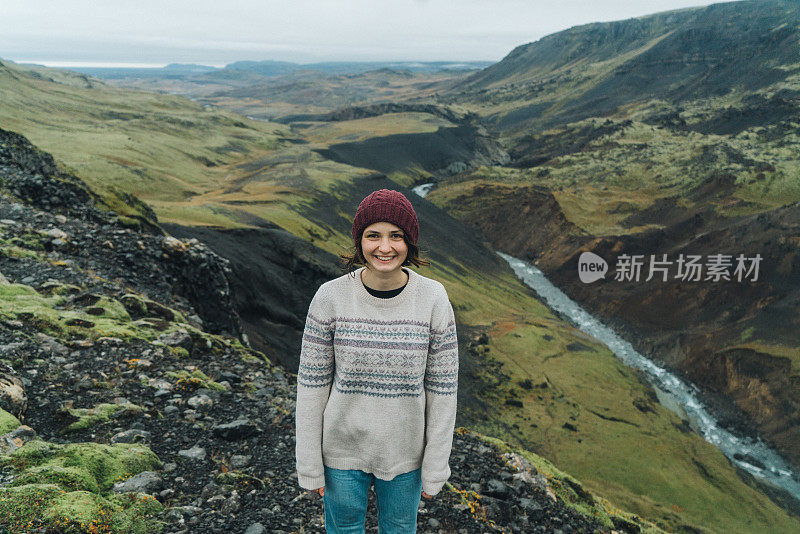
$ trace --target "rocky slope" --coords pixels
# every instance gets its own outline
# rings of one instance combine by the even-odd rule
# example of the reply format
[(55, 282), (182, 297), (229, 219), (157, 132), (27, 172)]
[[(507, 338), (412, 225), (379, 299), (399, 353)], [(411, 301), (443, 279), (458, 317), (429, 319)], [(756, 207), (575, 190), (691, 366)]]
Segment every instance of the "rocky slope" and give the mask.
[[(0, 530), (11, 532), (324, 532), (322, 502), (318, 496), (300, 490), (294, 477), (294, 377), (239, 341), (241, 330), (229, 265), (200, 242), (135, 231), (121, 225), (115, 213), (99, 209), (90, 191), (75, 177), (54, 170), (51, 159), (15, 134), (0, 130), (0, 355), (3, 365), (0, 392)], [(647, 524), (622, 513), (610, 514), (611, 505), (585, 491), (580, 483), (527, 451), (512, 451), (502, 443), (459, 428), (454, 437), (453, 477), (436, 499), (420, 503), (420, 532), (606, 532), (612, 529), (637, 532)], [(368, 528), (375, 528), (375, 502), (371, 492)], [(284, 249), (283, 259), (293, 257), (291, 249)]]

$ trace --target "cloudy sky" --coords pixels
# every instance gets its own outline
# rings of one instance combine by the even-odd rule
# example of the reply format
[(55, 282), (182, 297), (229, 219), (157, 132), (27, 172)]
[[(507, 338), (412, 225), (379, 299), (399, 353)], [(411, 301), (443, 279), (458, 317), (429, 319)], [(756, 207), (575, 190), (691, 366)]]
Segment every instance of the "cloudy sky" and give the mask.
[(238, 60), (282, 60), (302, 63), (338, 60), (376, 61), (380, 60), (427, 61), (499, 60), (515, 47), (568, 27), (591, 22), (617, 20), (668, 10), (716, 3), (702, 0), (278, 0), (103, 0), (62, 0), (58, 2), (35, 0), (3, 0), (0, 21), (0, 58), (59, 66), (99, 63), (124, 63), (159, 65), (174, 62), (221, 65)]

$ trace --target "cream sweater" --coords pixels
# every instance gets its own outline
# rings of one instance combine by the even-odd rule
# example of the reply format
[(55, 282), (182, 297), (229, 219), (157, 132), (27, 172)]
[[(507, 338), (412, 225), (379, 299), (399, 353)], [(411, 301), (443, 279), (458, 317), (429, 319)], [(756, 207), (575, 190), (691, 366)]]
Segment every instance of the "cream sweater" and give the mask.
[(450, 476), (449, 457), (451, 451), (457, 404), (458, 353), (454, 314), (443, 284), (408, 270), (409, 282), (399, 295), (385, 299), (369, 295), (361, 280), (361, 269), (323, 284), (310, 304), (303, 337), (297, 381), (296, 426), (296, 454), (298, 481), (301, 487), (312, 490), (325, 486), (323, 465), (337, 469), (359, 469), (386, 480), (421, 467), (422, 489), (431, 496), (437, 494)]

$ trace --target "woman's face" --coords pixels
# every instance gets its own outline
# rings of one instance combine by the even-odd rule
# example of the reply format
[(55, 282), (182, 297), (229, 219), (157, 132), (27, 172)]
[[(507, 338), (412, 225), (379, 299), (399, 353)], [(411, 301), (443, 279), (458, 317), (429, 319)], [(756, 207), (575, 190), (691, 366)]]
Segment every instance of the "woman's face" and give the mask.
[(366, 227), (362, 235), (361, 242), (362, 252), (367, 262), (367, 268), (383, 273), (388, 274), (400, 269), (407, 256), (408, 248), (403, 236), (403, 230), (390, 222), (378, 222)]

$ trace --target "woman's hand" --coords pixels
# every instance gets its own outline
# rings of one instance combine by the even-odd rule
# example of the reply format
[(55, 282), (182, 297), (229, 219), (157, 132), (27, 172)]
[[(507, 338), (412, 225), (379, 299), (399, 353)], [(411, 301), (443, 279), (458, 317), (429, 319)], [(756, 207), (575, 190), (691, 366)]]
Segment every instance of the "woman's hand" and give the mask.
[(422, 491), (422, 497), (429, 500), (433, 498), (433, 497), (427, 494), (426, 492)]

